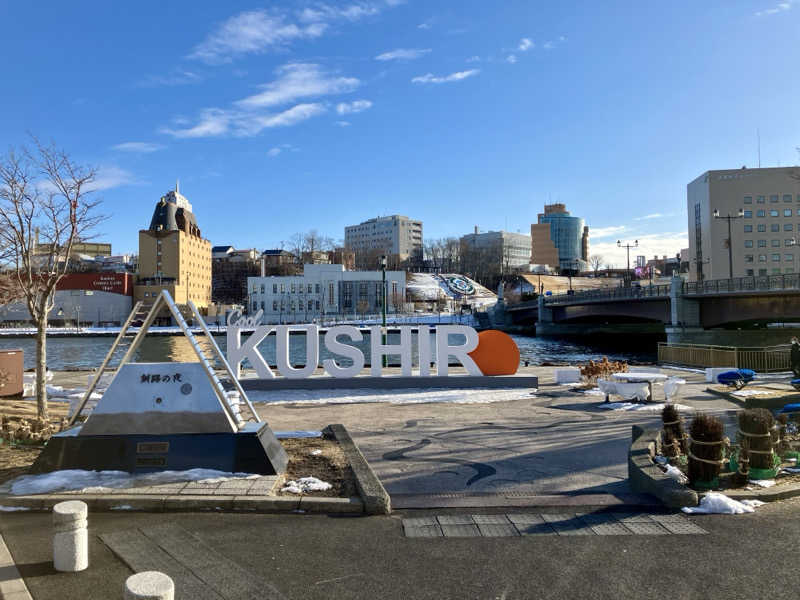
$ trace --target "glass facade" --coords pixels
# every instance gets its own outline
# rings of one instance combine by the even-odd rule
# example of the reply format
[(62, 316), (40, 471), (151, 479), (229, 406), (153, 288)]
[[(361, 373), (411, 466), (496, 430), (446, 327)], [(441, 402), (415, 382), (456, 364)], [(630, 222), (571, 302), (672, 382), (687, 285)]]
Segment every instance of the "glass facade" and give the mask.
[(546, 214), (539, 214), (538, 224), (550, 224), (550, 236), (553, 243), (558, 250), (560, 267), (569, 270), (575, 269), (577, 260), (581, 263), (578, 268), (584, 269), (582, 251), (582, 239), (585, 223), (582, 218), (570, 216), (569, 212), (550, 212)]

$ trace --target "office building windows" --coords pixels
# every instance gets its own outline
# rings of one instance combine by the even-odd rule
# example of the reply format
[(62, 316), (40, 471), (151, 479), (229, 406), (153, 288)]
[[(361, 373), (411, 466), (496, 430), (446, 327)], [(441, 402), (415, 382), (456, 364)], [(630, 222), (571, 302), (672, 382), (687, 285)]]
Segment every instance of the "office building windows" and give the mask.
[(746, 255), (745, 254), (744, 259), (746, 263), (750, 263), (754, 262), (754, 256), (752, 255)]
[(278, 309), (278, 303), (276, 299), (272, 304), (273, 304), (273, 308), (272, 309), (273, 311), (277, 311)]
[(773, 253), (771, 256), (771, 258), (773, 262), (780, 262), (780, 259), (781, 257), (779, 253)]
[(767, 259), (766, 255), (762, 254), (760, 254), (758, 258), (758, 261), (761, 262), (766, 262), (767, 260)]
[(793, 213), (792, 214), (792, 209), (784, 209), (783, 216), (786, 217), (791, 217)]
[(776, 203), (780, 200), (779, 199), (778, 195), (770, 195), (770, 202), (772, 203)]
[(273, 294), (277, 294), (278, 290), (278, 286), (277, 284), (273, 284)]
[(745, 196), (744, 199), (744, 204), (752, 204), (752, 196)]
[(762, 204), (766, 203), (765, 202), (765, 196), (761, 195), (757, 197), (757, 203)]
[(746, 272), (747, 276), (753, 276), (754, 274), (754, 270), (752, 269), (746, 269)]
[(784, 203), (792, 203), (793, 199), (793, 196), (790, 194), (785, 194), (784, 193), (783, 198)]
[(758, 247), (766, 247), (767, 245), (767, 241), (762, 239), (760, 240), (758, 240)]
[(780, 247), (780, 240), (778, 239), (774, 239), (772, 240), (771, 241), (771, 246), (774, 247)]
[(748, 248), (752, 248), (753, 246), (753, 240), (745, 240), (744, 243), (744, 247)]
[(795, 244), (795, 239), (793, 238), (788, 238), (786, 239), (785, 240), (784, 245), (788, 247), (789, 246), (794, 246)]
[(766, 268), (763, 268), (759, 269), (759, 275), (762, 276), (766, 275), (767, 274), (767, 270)]
[(774, 224), (771, 224), (770, 229), (772, 232), (776, 232), (780, 231), (780, 224), (776, 223), (772, 223)]
[(772, 210), (770, 210), (770, 217), (778, 217), (779, 215), (779, 211), (774, 209)]
[(758, 232), (765, 232), (766, 230), (766, 225), (764, 224), (758, 224), (757, 228)]
[(761, 217), (762, 218), (766, 216), (766, 211), (762, 209), (757, 211), (757, 217)]
[(744, 213), (744, 218), (752, 218), (752, 210), (745, 210)]
[(785, 231), (792, 231), (793, 229), (793, 224), (789, 223), (785, 223), (783, 229)]
[(744, 225), (744, 231), (745, 233), (749, 233), (753, 231), (752, 225), (748, 224), (749, 225)]
[(794, 258), (793, 254), (788, 254), (788, 253), (784, 255), (784, 261), (787, 262), (792, 262)]

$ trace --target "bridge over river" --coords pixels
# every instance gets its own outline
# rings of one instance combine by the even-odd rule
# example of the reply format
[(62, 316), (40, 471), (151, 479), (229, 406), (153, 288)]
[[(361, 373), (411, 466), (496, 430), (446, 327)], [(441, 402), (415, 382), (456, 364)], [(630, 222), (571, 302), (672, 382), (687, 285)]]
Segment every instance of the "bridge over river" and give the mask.
[(788, 341), (786, 329), (766, 328), (766, 323), (785, 323), (790, 330), (800, 331), (800, 273), (689, 282), (675, 277), (669, 285), (636, 286), (582, 291), (540, 297), (536, 300), (505, 307), (506, 322), (518, 326), (535, 324), (537, 335), (550, 336), (628, 334), (665, 336), (669, 342), (706, 343), (740, 345), (763, 345)]

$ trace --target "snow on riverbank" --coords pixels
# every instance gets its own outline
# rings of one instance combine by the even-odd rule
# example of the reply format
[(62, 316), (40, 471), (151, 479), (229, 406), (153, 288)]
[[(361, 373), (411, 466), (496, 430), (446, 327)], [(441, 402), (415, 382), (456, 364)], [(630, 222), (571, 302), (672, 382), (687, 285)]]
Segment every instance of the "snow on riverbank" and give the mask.
[(417, 389), (375, 390), (345, 389), (335, 390), (289, 390), (267, 391), (249, 391), (248, 396), (251, 402), (258, 402), (272, 404), (333, 404), (366, 403), (410, 404), (427, 403), (446, 403), (461, 404), (501, 402), (532, 398), (533, 389), (527, 388), (472, 389), (441, 389), (419, 388)]
[[(645, 404), (626, 402), (612, 402), (610, 403), (602, 403), (598, 406), (605, 409), (617, 411), (659, 413), (663, 410), (666, 405), (665, 403)], [(671, 405), (681, 412), (686, 412), (694, 410), (692, 407), (673, 403)]]

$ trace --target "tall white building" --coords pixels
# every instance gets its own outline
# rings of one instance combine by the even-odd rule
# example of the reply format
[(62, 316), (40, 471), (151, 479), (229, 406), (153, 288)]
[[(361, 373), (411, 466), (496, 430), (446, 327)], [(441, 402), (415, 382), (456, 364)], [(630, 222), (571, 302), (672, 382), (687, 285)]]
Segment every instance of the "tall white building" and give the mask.
[[(344, 317), (358, 318), (363, 315), (374, 315), (381, 312), (383, 299), (382, 271), (346, 271), (342, 264), (305, 264), (302, 275), (284, 276), (248, 277), (248, 308), (251, 314), (263, 309), (262, 323), (266, 324), (287, 323), (309, 323), (323, 318)], [(405, 302), (405, 288), (406, 276), (404, 271), (386, 271), (387, 312), (392, 313), (401, 310)]]
[(345, 226), (345, 247), (358, 253), (370, 253), (383, 254), (396, 256), (401, 260), (422, 257), (422, 222), (410, 219), (401, 215), (392, 215), (367, 220), (357, 225)]
[(478, 233), (476, 226), (474, 233), (460, 237), (462, 255), (477, 250), (486, 252), (486, 259), (501, 267), (501, 272), (522, 268), (528, 270), (531, 260), (532, 239), (530, 235), (503, 231), (493, 231)]
[[(800, 234), (800, 167), (773, 168), (719, 170), (707, 171), (687, 185), (690, 279), (694, 281), (749, 276), (761, 276), (800, 272), (800, 258), (798, 245)], [(728, 239), (728, 216), (734, 217), (730, 220), (730, 243)], [(722, 218), (715, 218), (716, 210)]]

